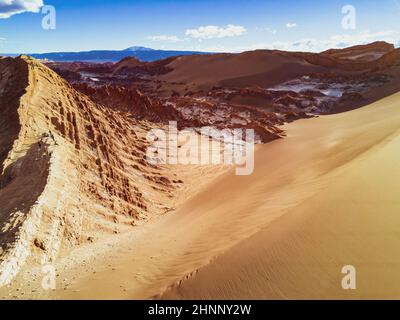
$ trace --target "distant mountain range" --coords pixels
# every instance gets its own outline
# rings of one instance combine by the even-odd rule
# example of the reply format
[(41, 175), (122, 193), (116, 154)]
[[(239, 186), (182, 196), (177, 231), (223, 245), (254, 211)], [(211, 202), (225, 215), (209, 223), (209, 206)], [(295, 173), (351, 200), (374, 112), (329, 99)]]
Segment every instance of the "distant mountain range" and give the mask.
[[(144, 62), (150, 62), (168, 58), (171, 57), (183, 55), (204, 54), (212, 54), (211, 52), (191, 51), (164, 50), (160, 50), (139, 46), (133, 46), (122, 50), (98, 50), (74, 52), (60, 52), (38, 53), (26, 53), (26, 54), (35, 58), (44, 60), (45, 59), (57, 62), (72, 62), (76, 61), (87, 62), (117, 62), (127, 57), (134, 57)], [(21, 54), (4, 54), (0, 53), (0, 56), (18, 56)], [(395, 46), (396, 48), (400, 48), (400, 41)]]
[[(35, 53), (29, 53), (27, 54), (37, 59), (46, 59), (59, 62), (71, 62), (75, 61), (90, 62), (116, 62), (127, 57), (134, 57), (142, 61), (149, 62), (176, 56), (183, 55), (204, 54), (208, 54), (207, 52), (187, 51), (179, 51), (157, 50), (149, 48), (136, 46), (121, 50), (99, 50), (76, 52), (65, 52)], [(17, 56), (17, 54), (3, 54), (9, 56)]]

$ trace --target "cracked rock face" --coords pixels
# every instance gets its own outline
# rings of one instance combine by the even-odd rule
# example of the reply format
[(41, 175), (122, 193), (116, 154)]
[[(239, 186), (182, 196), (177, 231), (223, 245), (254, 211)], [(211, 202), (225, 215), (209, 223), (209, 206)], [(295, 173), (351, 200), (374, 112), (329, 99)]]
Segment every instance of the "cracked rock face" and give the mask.
[[(0, 60), (0, 211), (0, 243), (2, 250), (0, 254), (0, 285), (6, 284), (14, 277), (27, 261), (54, 261), (59, 253), (96, 237), (127, 231), (153, 216), (162, 214), (171, 209), (173, 195), (179, 185), (173, 170), (166, 170), (160, 166), (151, 165), (144, 160), (147, 145), (146, 134), (153, 127), (147, 122), (141, 122), (118, 111), (98, 105), (86, 96), (78, 92), (53, 71), (27, 56), (13, 59), (9, 58)], [(148, 100), (135, 91), (136, 99), (132, 106), (145, 107)]]

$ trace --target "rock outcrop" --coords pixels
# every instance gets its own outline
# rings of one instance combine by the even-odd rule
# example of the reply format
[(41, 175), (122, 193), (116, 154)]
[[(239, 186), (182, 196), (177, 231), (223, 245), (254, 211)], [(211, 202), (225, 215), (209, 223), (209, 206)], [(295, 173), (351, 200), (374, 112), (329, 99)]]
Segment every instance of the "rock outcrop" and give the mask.
[(122, 86), (112, 86), (114, 85), (107, 86), (93, 87), (83, 83), (74, 85), (75, 88), (82, 93), (88, 96), (97, 103), (104, 105), (113, 109), (128, 112), (129, 115), (137, 119), (144, 119), (155, 122), (161, 122), (168, 123), (168, 121), (174, 121), (180, 119), (179, 115), (175, 109), (167, 105), (164, 106), (156, 101), (154, 101), (134, 87), (129, 88)]
[(378, 41), (366, 45), (362, 45), (354, 46), (342, 49), (332, 49), (322, 52), (323, 55), (327, 55), (334, 58), (339, 59), (344, 59), (356, 61), (374, 61), (391, 52), (395, 49), (394, 45), (383, 41)]
[[(136, 120), (121, 111), (104, 107), (93, 102), (44, 65), (28, 57), (0, 59), (0, 255), (0, 285), (6, 284), (13, 278), (28, 260), (44, 263), (51, 263), (61, 251), (108, 234), (124, 232), (145, 221), (151, 216), (162, 214), (170, 210), (171, 199), (180, 181), (176, 180), (173, 170), (164, 170), (162, 166), (151, 165), (146, 160), (146, 134), (151, 127), (149, 123)], [(138, 95), (134, 103), (147, 104), (146, 99)]]

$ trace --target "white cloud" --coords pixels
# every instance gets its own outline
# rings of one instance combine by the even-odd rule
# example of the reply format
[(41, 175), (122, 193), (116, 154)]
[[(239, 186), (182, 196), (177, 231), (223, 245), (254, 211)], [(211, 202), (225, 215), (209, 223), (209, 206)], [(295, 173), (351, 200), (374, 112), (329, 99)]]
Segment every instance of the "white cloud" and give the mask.
[(386, 31), (374, 32), (372, 33), (368, 30), (366, 30), (356, 34), (344, 34), (332, 36), (330, 39), (330, 42), (341, 44), (350, 45), (359, 44), (363, 44), (379, 40), (383, 41), (392, 42), (394, 41), (395, 37), (399, 35), (399, 32), (391, 30)]
[(292, 23), (290, 22), (286, 24), (286, 28), (289, 29), (291, 29), (297, 27), (297, 23)]
[(149, 36), (145, 38), (148, 40), (155, 41), (170, 42), (174, 43), (182, 41), (184, 41), (185, 40), (181, 39), (174, 35), (157, 35), (153, 36)]
[(395, 44), (400, 41), (400, 32), (391, 30), (378, 32), (371, 32), (367, 30), (356, 34), (345, 34), (335, 35), (325, 40), (320, 40), (312, 38), (306, 38), (291, 42), (279, 41), (281, 42), (261, 43), (254, 44), (246, 47), (238, 48), (233, 51), (243, 51), (261, 49), (283, 50), (288, 51), (295, 51), (318, 52), (324, 51), (328, 49), (338, 49), (357, 45), (366, 44), (376, 41), (384, 41)]
[(43, 0), (0, 0), (0, 19), (6, 19), (12, 16), (13, 15), (22, 13), (27, 12), (32, 12), (37, 13), (41, 10), (39, 9), (44, 6)]
[(277, 34), (277, 30), (276, 29), (260, 27), (256, 27), (256, 29), (255, 27), (256, 31), (262, 32), (266, 32), (274, 35)]
[(186, 30), (186, 35), (193, 38), (198, 39), (212, 39), (217, 38), (234, 37), (243, 35), (247, 33), (247, 29), (242, 26), (230, 24), (224, 27), (208, 25), (210, 26), (202, 26), (196, 29), (190, 29)]

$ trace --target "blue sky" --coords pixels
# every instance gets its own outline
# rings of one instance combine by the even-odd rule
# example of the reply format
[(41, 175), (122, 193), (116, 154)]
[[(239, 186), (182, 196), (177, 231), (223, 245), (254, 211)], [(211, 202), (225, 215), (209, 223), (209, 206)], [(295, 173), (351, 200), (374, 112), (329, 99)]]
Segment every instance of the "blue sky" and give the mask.
[[(284, 0), (139, 0), (0, 0), (0, 53), (31, 53), (57, 51), (75, 51), (99, 49), (121, 49), (137, 45), (160, 49), (219, 51), (241, 51), (266, 48), (274, 49), (318, 51), (333, 47), (340, 47), (382, 40), (400, 43), (400, 0), (304, 0), (300, 1)], [(56, 30), (46, 30), (42, 29), (42, 19), (46, 16), (40, 12), (42, 5), (52, 5), (56, 10)], [(350, 13), (342, 14), (342, 8), (347, 5), (352, 5), (355, 9), (356, 24), (354, 29), (343, 28), (342, 21)]]

